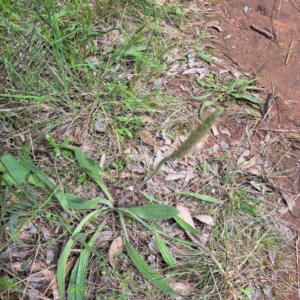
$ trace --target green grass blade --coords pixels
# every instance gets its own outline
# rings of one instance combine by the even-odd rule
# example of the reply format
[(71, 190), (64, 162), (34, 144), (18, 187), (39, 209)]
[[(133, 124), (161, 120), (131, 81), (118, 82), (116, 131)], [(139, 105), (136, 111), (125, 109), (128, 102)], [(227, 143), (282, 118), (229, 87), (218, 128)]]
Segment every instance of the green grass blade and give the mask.
[(179, 192), (175, 194), (177, 194), (187, 196), (189, 196), (197, 199), (200, 200), (208, 202), (222, 204), (222, 202), (218, 200), (217, 199), (204, 194), (200, 194), (189, 192)]
[(66, 268), (67, 260), (69, 256), (72, 247), (76, 240), (77, 235), (80, 233), (84, 225), (89, 221), (97, 217), (102, 214), (103, 210), (96, 210), (87, 215), (77, 226), (69, 240), (65, 246), (63, 251), (58, 261), (57, 274), (57, 281), (59, 293), (61, 298), (64, 298), (65, 294), (65, 288)]
[(138, 255), (138, 254), (131, 245), (128, 240), (129, 239), (125, 239), (126, 247), (128, 253), (131, 260), (135, 266), (143, 276), (144, 277), (155, 286), (162, 291), (167, 294), (175, 296), (176, 294), (175, 292), (164, 278), (158, 273), (149, 266), (142, 257)]

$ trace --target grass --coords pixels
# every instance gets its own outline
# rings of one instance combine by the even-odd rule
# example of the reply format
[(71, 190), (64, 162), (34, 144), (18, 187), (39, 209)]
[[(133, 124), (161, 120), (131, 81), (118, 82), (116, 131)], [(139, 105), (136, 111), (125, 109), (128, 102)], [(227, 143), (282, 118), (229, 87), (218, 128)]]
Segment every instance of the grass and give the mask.
[[(191, 3), (173, 2), (158, 6), (152, 1), (64, 1), (35, 1), (16, 4), (12, 1), (0, 1), (0, 62), (1, 146), (0, 150), (1, 198), (1, 296), (4, 300), (19, 297), (46, 297), (56, 299), (65, 295), (70, 299), (153, 299), (172, 299), (176, 293), (194, 299), (246, 299), (252, 291), (270, 290), (278, 297), (286, 292), (288, 283), (283, 279), (276, 285), (272, 276), (281, 276), (281, 269), (285, 271), (282, 247), (286, 242), (277, 225), (276, 206), (268, 201), (270, 196), (243, 184), (253, 178), (263, 187), (266, 180), (245, 174), (236, 164), (237, 154), (247, 141), (230, 157), (215, 155), (213, 159), (208, 152), (202, 151), (200, 162), (197, 149), (187, 153), (183, 141), (198, 124), (199, 115), (207, 115), (211, 107), (219, 103), (229, 104), (231, 110), (224, 113), (228, 117), (235, 112), (237, 100), (255, 106), (261, 101), (253, 92), (259, 90), (254, 81), (243, 77), (234, 79), (221, 78), (213, 68), (213, 57), (209, 53), (209, 35), (205, 27), (194, 28), (199, 16), (211, 16), (214, 12), (211, 6), (199, 4), (200, 13), (195, 13)], [(188, 53), (196, 53), (196, 60), (205, 62), (210, 68), (206, 77), (200, 80), (190, 75), (189, 86), (195, 100), (205, 102), (199, 111), (171, 93), (167, 82), (182, 75), (182, 67), (188, 68)], [(128, 198), (123, 208), (117, 206), (146, 176), (154, 166), (152, 149), (156, 140), (162, 159), (171, 156), (169, 143), (183, 144), (176, 153), (176, 162), (169, 162), (148, 184), (143, 197), (137, 193)], [(210, 227), (198, 222), (195, 229), (210, 236), (206, 246), (189, 240), (185, 232), (194, 232), (195, 228), (178, 218), (174, 203), (180, 203), (187, 207), (193, 215), (207, 214), (213, 217), (216, 226)], [(198, 168), (196, 181), (165, 180), (170, 170), (169, 164), (178, 172), (187, 172), (186, 165)], [(119, 236), (123, 236), (124, 247), (111, 252), (114, 264), (108, 263), (111, 244)], [(141, 128), (153, 137), (151, 145), (139, 140)], [(276, 251), (276, 259), (273, 263), (267, 256)], [(255, 115), (254, 111), (246, 105), (245, 112)], [(198, 179), (203, 184), (193, 192)], [(189, 149), (196, 143), (194, 134)], [(182, 160), (178, 158), (182, 151), (186, 154)]]

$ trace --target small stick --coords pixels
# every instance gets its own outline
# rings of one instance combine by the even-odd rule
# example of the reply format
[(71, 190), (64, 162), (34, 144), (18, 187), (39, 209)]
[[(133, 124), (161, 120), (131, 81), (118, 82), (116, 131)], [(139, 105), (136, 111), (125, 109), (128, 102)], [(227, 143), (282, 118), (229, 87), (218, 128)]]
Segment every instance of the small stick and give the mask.
[(290, 55), (293, 42), (293, 37), (292, 35), (291, 40), (290, 47), (289, 48), (285, 63), (285, 65), (287, 65), (289, 60)]
[(295, 2), (296, 1), (292, 0), (292, 2), (298, 11), (300, 12), (300, 8), (299, 7)]
[(264, 35), (266, 37), (270, 39), (273, 39), (274, 38), (274, 34), (273, 34), (266, 30), (260, 28), (253, 24), (250, 27), (255, 31), (259, 33)]

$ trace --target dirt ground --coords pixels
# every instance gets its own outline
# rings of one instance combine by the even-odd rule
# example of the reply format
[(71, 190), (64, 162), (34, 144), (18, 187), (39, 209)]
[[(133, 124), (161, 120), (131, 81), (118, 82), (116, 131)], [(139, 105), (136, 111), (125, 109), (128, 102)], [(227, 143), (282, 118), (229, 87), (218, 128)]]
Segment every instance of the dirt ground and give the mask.
[[(252, 154), (259, 151), (263, 141), (267, 141), (266, 151), (260, 156), (267, 158), (272, 165), (272, 170), (278, 172), (278, 176), (272, 177), (270, 184), (279, 196), (275, 197), (273, 201), (282, 201), (288, 207), (287, 211), (282, 213), (283, 220), (289, 222), (291, 229), (297, 232), (300, 224), (300, 111), (300, 74), (298, 62), (300, 61), (300, 4), (292, 0), (256, 0), (248, 1), (231, 0), (219, 2), (216, 6), (221, 14), (219, 18), (215, 16), (205, 22), (214, 21), (220, 22), (217, 26), (209, 27), (207, 32), (215, 37), (212, 44), (216, 51), (222, 53), (224, 59), (234, 64), (239, 72), (246, 74), (251, 78), (258, 78), (261, 85), (266, 90), (260, 95), (267, 102), (261, 106), (261, 121), (259, 121), (254, 134), (250, 139)], [(170, 82), (169, 87), (174, 90), (179, 97), (186, 99), (189, 103), (193, 102), (190, 94), (186, 92), (185, 85), (190, 84), (181, 77)], [(242, 126), (230, 120), (230, 125), (238, 136), (244, 131)], [(295, 257), (294, 261), (296, 274), (300, 272), (296, 263), (296, 251), (300, 246), (296, 233), (295, 244)], [(294, 292), (289, 295), (289, 299), (300, 299), (298, 292)]]
[[(273, 141), (272, 146), (273, 152), (269, 154), (269, 159), (276, 167), (276, 171), (282, 171), (281, 175), (274, 178), (273, 184), (291, 209), (283, 215), (283, 219), (289, 222), (298, 229), (300, 224), (299, 212), (300, 208), (300, 182), (299, 178), (300, 150), (300, 111), (299, 107), (300, 83), (299, 65), (300, 57), (300, 5), (297, 5), (297, 1), (259, 0), (245, 1), (231, 0), (217, 4), (219, 9), (224, 13), (224, 18), (220, 21), (222, 32), (215, 30), (214, 35), (219, 38), (216, 46), (219, 50), (239, 67), (241, 71), (248, 72), (252, 76), (258, 77), (260, 82), (266, 90), (265, 100), (273, 93), (278, 96), (272, 102), (268, 116), (258, 125), (257, 135), (260, 139), (264, 139), (268, 133)], [(299, 295), (293, 292), (288, 299), (299, 299)], [(278, 155), (283, 152), (283, 156)]]

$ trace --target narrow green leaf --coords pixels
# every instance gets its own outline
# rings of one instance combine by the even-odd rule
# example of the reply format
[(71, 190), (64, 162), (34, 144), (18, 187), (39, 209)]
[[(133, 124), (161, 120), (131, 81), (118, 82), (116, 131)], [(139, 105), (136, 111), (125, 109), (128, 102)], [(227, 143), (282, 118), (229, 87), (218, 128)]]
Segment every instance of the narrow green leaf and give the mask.
[(199, 114), (200, 114), (200, 117), (202, 117), (203, 110), (207, 107), (212, 106), (210, 105), (214, 105), (218, 102), (219, 98), (218, 96), (217, 98), (216, 98), (213, 100), (204, 102), (201, 107)]
[(78, 162), (81, 167), (84, 168), (85, 172), (96, 182), (105, 194), (110, 201), (113, 202), (113, 200), (110, 194), (102, 180), (100, 176), (100, 174), (104, 172), (103, 171), (96, 162), (87, 156), (81, 149), (77, 148), (75, 148), (75, 155)]
[(179, 214), (179, 212), (175, 207), (166, 205), (159, 204), (156, 204), (152, 205), (146, 205), (135, 207), (128, 208), (129, 211), (141, 218), (151, 220), (160, 220), (173, 218)]
[(186, 196), (194, 197), (194, 198), (208, 202), (216, 203), (221, 204), (222, 204), (222, 202), (218, 200), (217, 199), (204, 194), (200, 194), (189, 192), (179, 192), (175, 194), (178, 194)]
[(131, 260), (135, 266), (144, 277), (155, 286), (162, 291), (167, 294), (175, 296), (176, 294), (175, 292), (164, 278), (158, 273), (149, 266), (142, 257), (141, 258), (131, 245), (127, 239), (125, 239), (126, 247), (128, 253)]
[(159, 202), (155, 197), (148, 194), (144, 192), (141, 192), (142, 195), (148, 200), (152, 203), (154, 203), (155, 201), (155, 203)]
[(240, 81), (238, 78), (235, 78), (227, 87), (225, 91), (227, 94), (232, 92), (237, 85), (238, 83), (239, 85)]
[(245, 93), (231, 93), (230, 95), (238, 99), (244, 99), (251, 102), (260, 104), (264, 101), (258, 98)]
[(91, 250), (87, 249), (90, 247), (93, 247), (94, 244), (96, 239), (106, 223), (106, 218), (100, 225), (94, 233), (89, 242), (87, 243), (88, 247), (87, 247), (82, 251), (81, 252), (79, 257), (72, 271), (68, 287), (68, 300), (80, 300), (84, 299), (84, 296), (86, 288), (86, 283), (87, 271), (88, 261)]
[(59, 293), (61, 298), (64, 298), (65, 294), (65, 288), (66, 268), (67, 260), (69, 256), (72, 247), (76, 240), (76, 238), (81, 231), (84, 225), (89, 221), (97, 217), (102, 214), (103, 210), (95, 210), (86, 216), (78, 225), (74, 231), (72, 235), (65, 246), (63, 251), (58, 261), (57, 274), (57, 281)]
[(186, 222), (181, 218), (177, 216), (175, 217), (174, 218), (180, 227), (187, 231), (191, 232), (192, 233), (198, 234), (198, 231)]
[(157, 247), (163, 258), (166, 263), (170, 266), (175, 266), (177, 263), (175, 259), (169, 250), (164, 241), (160, 236), (157, 231), (157, 230), (154, 229), (155, 236), (156, 242)]
[(47, 186), (34, 174), (32, 176), (31, 174), (28, 178), (28, 182), (36, 187), (40, 187), (43, 188)]
[(211, 92), (207, 93), (201, 96), (194, 97), (193, 99), (199, 101), (205, 100), (205, 99), (214, 93), (215, 92)]
[(198, 52), (199, 56), (204, 60), (209, 63), (212, 63), (213, 61), (213, 57), (209, 54), (202, 52)]
[(29, 170), (19, 163), (16, 159), (9, 155), (3, 155), (0, 159), (1, 165), (2, 163), (2, 168), (0, 169), (5, 169), (5, 172), (2, 178), (5, 183), (9, 185), (18, 185), (22, 184), (26, 177), (29, 171)]

